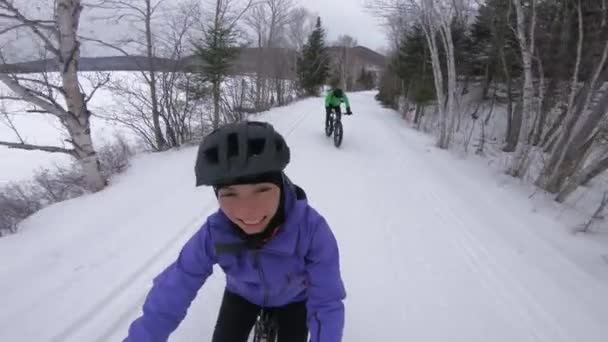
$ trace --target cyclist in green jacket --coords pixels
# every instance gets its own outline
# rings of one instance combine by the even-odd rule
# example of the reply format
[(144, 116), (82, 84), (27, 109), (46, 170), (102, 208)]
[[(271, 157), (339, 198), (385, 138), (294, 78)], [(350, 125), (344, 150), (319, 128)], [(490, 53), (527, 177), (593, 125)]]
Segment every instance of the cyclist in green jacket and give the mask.
[(346, 115), (352, 115), (350, 104), (348, 98), (342, 89), (337, 88), (333, 88), (328, 91), (325, 98), (326, 120), (326, 127), (329, 125), (330, 115), (333, 109), (340, 120), (341, 113), (341, 105), (343, 102), (346, 106)]

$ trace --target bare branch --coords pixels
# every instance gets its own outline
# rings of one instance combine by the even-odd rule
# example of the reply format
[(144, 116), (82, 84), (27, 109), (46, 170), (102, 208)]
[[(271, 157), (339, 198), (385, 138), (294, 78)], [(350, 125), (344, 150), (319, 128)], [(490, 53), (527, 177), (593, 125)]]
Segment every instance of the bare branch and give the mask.
[(93, 97), (99, 88), (100, 88), (104, 86), (108, 83), (110, 82), (111, 78), (110, 74), (106, 74), (105, 78), (101, 80), (96, 84), (94, 85), (93, 89), (89, 95), (85, 98), (85, 103), (89, 104), (88, 103)]
[(235, 27), (237, 23), (246, 12), (254, 5), (254, 1), (253, 0), (249, 0), (249, 2), (244, 7), (240, 13), (233, 18), (232, 22), (228, 25), (228, 29), (232, 31)]
[(160, 0), (154, 5), (153, 5), (150, 11), (151, 14), (154, 14), (157, 9), (160, 5), (166, 1), (167, 0)]
[[(69, 113), (62, 107), (54, 101), (47, 101), (39, 97), (40, 93), (27, 88), (21, 85), (17, 80), (10, 77), (9, 75), (0, 73), (0, 80), (4, 83), (15, 93), (20, 96), (25, 100), (35, 105), (44, 109), (50, 113), (52, 113), (60, 118), (69, 116)], [(44, 94), (43, 97), (47, 97)]]
[(54, 153), (63, 153), (75, 157), (77, 152), (73, 149), (69, 149), (58, 147), (52, 146), (34, 145), (22, 143), (17, 143), (2, 141), (0, 141), (0, 146), (6, 146), (12, 149), (31, 150), (35, 150)]
[(23, 99), (19, 97), (15, 96), (0, 96), (0, 100), (7, 100), (18, 101), (22, 101)]
[[(130, 56), (134, 55), (130, 53), (122, 48), (117, 46), (95, 38), (80, 36), (79, 38), (85, 41), (89, 41), (94, 42), (113, 49), (122, 53), (122, 54), (126, 56)], [(140, 72), (147, 82), (150, 83), (150, 79), (144, 71)], [(131, 40), (130, 39), (126, 41), (123, 41), (123, 44), (127, 42), (131, 43), (131, 42), (135, 43), (137, 41)], [(138, 63), (138, 66), (142, 68), (145, 67)]]
[(3, 113), (4, 118), (3, 122), (13, 131), (21, 143), (25, 143), (22, 137), (18, 131), (12, 120), (4, 108), (4, 104), (2, 104), (3, 109)]
[[(20, 23), (22, 24), (17, 24), (6, 28), (1, 30), (0, 31), (0, 35), (1, 35), (8, 32), (21, 27), (27, 26), (26, 24)], [(1, 15), (0, 15), (1, 18), (3, 16)]]
[[(42, 40), (47, 48), (56, 56), (61, 56), (60, 52), (51, 41), (40, 29), (44, 29), (48, 30), (51, 28), (47, 25), (43, 25), (50, 22), (55, 23), (51, 21), (47, 21), (31, 20), (25, 17), (17, 8), (13, 6), (12, 1), (6, 0), (0, 0), (0, 8), (5, 10), (13, 14), (13, 16), (1, 15), (2, 16), (16, 20), (21, 23), (25, 26), (29, 27), (33, 32), (36, 35)], [(52, 29), (55, 34), (58, 34), (58, 30), (55, 28)]]
[(114, 10), (131, 10), (136, 12), (144, 16), (146, 15), (145, 11), (133, 4), (133, 0), (128, 0), (124, 1), (120, 0), (99, 0), (99, 2), (90, 4), (87, 6), (94, 8)]
[(45, 81), (43, 81), (36, 79), (21, 76), (17, 76), (16, 79), (20, 82), (30, 82), (36, 84), (41, 85), (47, 88), (51, 88), (61, 93), (61, 94), (65, 94), (63, 87), (54, 85), (49, 82), (45, 74), (45, 77), (44, 75)]
[(27, 113), (31, 113), (46, 114), (53, 115), (53, 114), (43, 110), (39, 109), (30, 109), (26, 110)]

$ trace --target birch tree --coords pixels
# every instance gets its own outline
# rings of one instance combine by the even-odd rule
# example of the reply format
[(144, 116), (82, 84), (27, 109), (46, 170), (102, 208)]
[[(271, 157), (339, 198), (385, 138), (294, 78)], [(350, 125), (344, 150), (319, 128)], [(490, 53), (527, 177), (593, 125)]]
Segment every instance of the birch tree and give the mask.
[[(437, 97), (437, 103), (439, 115), (439, 138), (437, 143), (438, 147), (445, 149), (449, 148), (451, 141), (458, 109), (457, 77), (454, 46), (452, 35), (452, 23), (462, 11), (458, 5), (462, 5), (462, 1), (436, 0), (377, 0), (368, 2), (367, 6), (378, 14), (388, 17), (396, 15), (405, 15), (411, 20), (419, 21), (423, 30), (429, 48)], [(445, 61), (447, 76), (445, 79), (440, 56), (440, 44), (442, 44), (445, 54)]]
[(516, 177), (521, 177), (525, 174), (532, 144), (530, 139), (531, 133), (534, 128), (535, 115), (533, 75), (532, 72), (532, 60), (534, 53), (534, 46), (535, 40), (534, 36), (536, 21), (536, 0), (531, 0), (532, 16), (531, 22), (527, 28), (526, 23), (526, 19), (523, 5), (520, 0), (512, 0), (516, 14), (517, 22), (516, 30), (520, 48), (522, 60), (524, 77), (523, 84), (523, 118), (519, 136), (519, 142), (516, 149), (515, 154), (510, 166), (509, 175)]
[(22, 140), (18, 142), (0, 141), (0, 145), (12, 148), (68, 154), (76, 159), (83, 169), (87, 184), (91, 191), (99, 191), (105, 187), (106, 181), (101, 173), (99, 161), (92, 141), (90, 120), (91, 114), (87, 105), (98, 86), (88, 95), (84, 94), (79, 80), (78, 67), (80, 56), (80, 44), (77, 34), (81, 12), (83, 8), (80, 0), (58, 0), (54, 2), (53, 17), (44, 19), (32, 18), (27, 15), (10, 0), (0, 0), (0, 17), (4, 19), (0, 34), (4, 35), (18, 29), (27, 29), (42, 45), (52, 60), (52, 67), (59, 73), (60, 85), (53, 84), (48, 80), (42, 80), (13, 73), (0, 73), (0, 81), (4, 83), (13, 94), (3, 97), (9, 100), (24, 101), (34, 106), (32, 112), (46, 114), (55, 116), (69, 135), (67, 141), (71, 147), (43, 146), (28, 143)]

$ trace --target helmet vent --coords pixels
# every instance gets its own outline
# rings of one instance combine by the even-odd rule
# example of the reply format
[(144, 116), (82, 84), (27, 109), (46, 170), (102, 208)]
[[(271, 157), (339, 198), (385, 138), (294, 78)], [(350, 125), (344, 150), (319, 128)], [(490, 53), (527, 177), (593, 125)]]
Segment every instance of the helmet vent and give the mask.
[(228, 159), (238, 155), (239, 153), (238, 138), (237, 133), (232, 133), (227, 136)]
[(207, 149), (204, 153), (205, 157), (209, 164), (218, 164), (219, 162), (218, 150), (215, 146), (214, 148)]
[(249, 142), (249, 151), (251, 155), (260, 155), (263, 153), (265, 145), (266, 139), (256, 138), (254, 139), (250, 139)]

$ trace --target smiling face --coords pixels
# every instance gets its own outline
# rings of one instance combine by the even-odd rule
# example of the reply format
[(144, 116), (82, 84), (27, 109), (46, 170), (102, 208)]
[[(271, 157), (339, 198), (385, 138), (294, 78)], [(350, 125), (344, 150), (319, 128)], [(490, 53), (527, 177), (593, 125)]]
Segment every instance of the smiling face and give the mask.
[(255, 184), (244, 184), (222, 187), (218, 192), (218, 200), (221, 209), (231, 221), (237, 225), (248, 235), (260, 233), (264, 230), (277, 211), (279, 206), (280, 198), (280, 188), (272, 183), (259, 183)]

